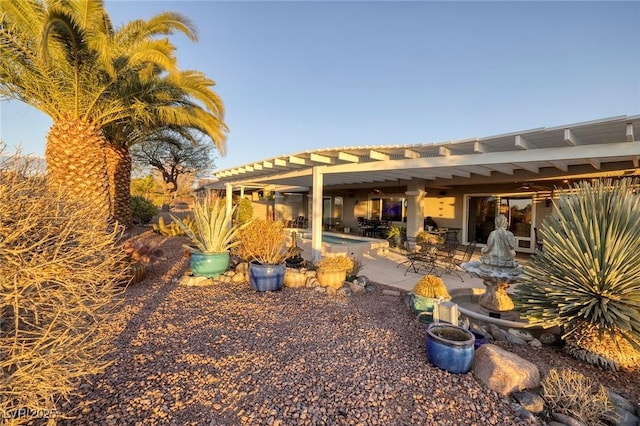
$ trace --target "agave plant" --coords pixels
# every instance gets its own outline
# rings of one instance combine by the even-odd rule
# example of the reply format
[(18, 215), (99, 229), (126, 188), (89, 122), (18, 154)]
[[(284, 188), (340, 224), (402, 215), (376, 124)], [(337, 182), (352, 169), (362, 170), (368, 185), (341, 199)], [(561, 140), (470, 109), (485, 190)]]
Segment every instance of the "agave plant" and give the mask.
[(171, 216), (174, 221), (191, 241), (195, 245), (196, 249), (186, 244), (184, 247), (192, 251), (199, 251), (205, 254), (219, 253), (227, 251), (239, 243), (238, 238), (238, 234), (243, 225), (236, 225), (232, 224), (232, 219), (234, 215), (235, 209), (227, 210), (225, 206), (218, 202), (211, 203), (207, 197), (202, 201), (196, 201), (193, 211), (195, 226), (195, 232), (189, 227), (187, 223), (172, 215)]
[(544, 220), (540, 231), (545, 241), (544, 250), (535, 252), (531, 261), (524, 266), (524, 275), (515, 290), (516, 304), (531, 323), (562, 327), (568, 352), (581, 359), (606, 368), (631, 367), (640, 364), (640, 225), (640, 197), (635, 191), (639, 181), (627, 178), (615, 182), (610, 179), (576, 184), (570, 194), (562, 196), (554, 206), (556, 211)]

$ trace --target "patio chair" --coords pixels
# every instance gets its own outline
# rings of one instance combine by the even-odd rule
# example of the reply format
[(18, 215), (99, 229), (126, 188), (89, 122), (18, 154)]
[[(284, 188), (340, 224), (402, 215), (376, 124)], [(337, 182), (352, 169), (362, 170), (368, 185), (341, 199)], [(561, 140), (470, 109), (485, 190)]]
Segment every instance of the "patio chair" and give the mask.
[(536, 248), (541, 251), (543, 250), (543, 242), (541, 238), (539, 236), (538, 231), (536, 227), (534, 227), (534, 232)]
[(416, 273), (418, 273), (423, 269), (427, 270), (429, 274), (435, 267), (435, 261), (434, 263), (435, 255), (421, 251), (419, 246), (415, 237), (407, 237), (404, 243), (406, 260), (397, 265), (397, 267), (406, 266), (406, 269), (404, 275), (411, 270)]
[(476, 242), (473, 242), (465, 247), (463, 246), (457, 246), (451, 250), (445, 255), (436, 257), (437, 266), (442, 269), (439, 276), (446, 273), (447, 274), (454, 275), (461, 279), (462, 282), (465, 282), (460, 272), (464, 272), (460, 266), (462, 264), (470, 261), (476, 248)]

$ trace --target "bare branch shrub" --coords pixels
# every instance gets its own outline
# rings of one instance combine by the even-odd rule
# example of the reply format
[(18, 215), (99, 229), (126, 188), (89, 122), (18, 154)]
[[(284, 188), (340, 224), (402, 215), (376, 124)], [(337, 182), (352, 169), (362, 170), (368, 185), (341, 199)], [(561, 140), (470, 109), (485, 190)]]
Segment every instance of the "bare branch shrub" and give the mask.
[(27, 413), (43, 413), (56, 408), (57, 401), (72, 394), (81, 378), (102, 371), (108, 364), (103, 360), (109, 345), (101, 341), (99, 329), (107, 320), (115, 304), (125, 253), (117, 243), (119, 232), (104, 230), (104, 224), (83, 206), (68, 202), (63, 193), (47, 190), (42, 175), (34, 173), (29, 160), (19, 156), (2, 156), (3, 149), (0, 145), (0, 368), (2, 372), (0, 379), (0, 413), (21, 412), (22, 417), (6, 420), (10, 424), (22, 424), (33, 420)]
[(571, 369), (552, 369), (542, 382), (543, 396), (552, 411), (567, 415), (579, 420), (588, 425), (601, 425), (605, 423), (601, 420), (606, 416), (611, 416), (613, 407), (603, 386), (596, 387), (591, 379)]

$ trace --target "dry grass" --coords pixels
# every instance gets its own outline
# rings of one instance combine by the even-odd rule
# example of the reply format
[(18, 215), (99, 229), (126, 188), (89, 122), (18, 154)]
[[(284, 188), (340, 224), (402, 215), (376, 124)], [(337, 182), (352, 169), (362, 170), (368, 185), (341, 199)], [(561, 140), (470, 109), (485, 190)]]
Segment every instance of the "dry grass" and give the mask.
[(22, 417), (5, 420), (8, 424), (22, 424), (52, 413), (57, 401), (72, 394), (80, 378), (102, 371), (107, 365), (102, 359), (108, 347), (95, 337), (108, 318), (121, 276), (124, 252), (117, 244), (119, 233), (106, 231), (101, 223), (83, 207), (67, 202), (64, 193), (46, 190), (43, 176), (32, 175), (29, 161), (17, 155), (0, 161), (0, 365), (2, 372), (0, 379), (0, 410), (5, 416), (13, 410), (22, 410)]
[(610, 415), (613, 407), (603, 386), (595, 386), (593, 380), (571, 369), (552, 369), (542, 382), (543, 395), (552, 411), (561, 413), (583, 421), (586, 425), (603, 425), (602, 419), (608, 414)]

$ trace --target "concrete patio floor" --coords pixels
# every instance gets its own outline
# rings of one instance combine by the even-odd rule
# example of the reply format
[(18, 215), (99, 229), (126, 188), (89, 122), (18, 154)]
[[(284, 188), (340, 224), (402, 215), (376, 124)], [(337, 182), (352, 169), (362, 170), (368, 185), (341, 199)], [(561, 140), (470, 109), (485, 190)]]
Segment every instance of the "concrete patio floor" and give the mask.
[[(407, 269), (407, 265), (400, 264), (407, 260), (405, 255), (401, 252), (390, 249), (388, 253), (382, 254), (367, 254), (361, 257), (364, 265), (359, 274), (365, 276), (374, 282), (391, 286), (407, 291), (411, 291), (417, 283), (428, 271), (422, 270), (417, 274), (411, 270), (405, 273)], [(464, 282), (458, 276), (444, 273), (441, 276), (448, 290), (460, 288), (485, 288), (481, 279), (472, 277), (464, 271), (459, 272)], [(441, 270), (437, 273), (431, 273), (439, 276)], [(475, 254), (474, 259), (480, 255)]]

